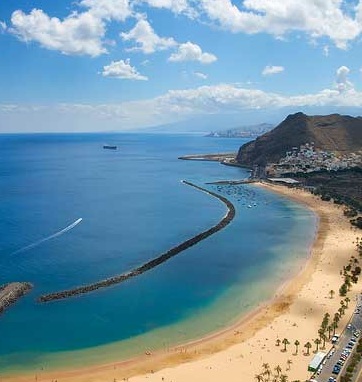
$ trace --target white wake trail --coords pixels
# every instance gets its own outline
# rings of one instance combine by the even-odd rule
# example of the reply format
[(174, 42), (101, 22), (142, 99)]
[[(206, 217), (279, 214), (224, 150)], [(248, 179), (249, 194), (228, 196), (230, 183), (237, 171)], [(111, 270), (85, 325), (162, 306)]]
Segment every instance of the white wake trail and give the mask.
[(37, 241), (18, 250), (10, 254), (11, 256), (20, 253), (31, 249), (47, 241), (60, 236), (72, 229), (80, 223), (83, 219), (79, 218), (71, 224), (63, 229), (51, 235)]

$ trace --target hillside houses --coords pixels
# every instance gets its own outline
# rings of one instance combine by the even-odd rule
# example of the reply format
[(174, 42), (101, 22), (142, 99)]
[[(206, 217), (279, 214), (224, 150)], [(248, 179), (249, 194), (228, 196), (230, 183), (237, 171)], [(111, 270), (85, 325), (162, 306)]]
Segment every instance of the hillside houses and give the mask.
[(354, 167), (361, 166), (362, 162), (362, 157), (361, 152), (357, 153), (351, 153), (344, 155), (337, 155), (333, 152), (316, 149), (313, 142), (304, 144), (299, 147), (294, 147), (289, 151), (285, 153), (285, 156), (280, 159), (278, 163), (267, 166), (266, 171), (268, 174), (272, 174), (276, 176), (288, 173), (305, 173), (324, 170), (333, 171), (353, 168)]

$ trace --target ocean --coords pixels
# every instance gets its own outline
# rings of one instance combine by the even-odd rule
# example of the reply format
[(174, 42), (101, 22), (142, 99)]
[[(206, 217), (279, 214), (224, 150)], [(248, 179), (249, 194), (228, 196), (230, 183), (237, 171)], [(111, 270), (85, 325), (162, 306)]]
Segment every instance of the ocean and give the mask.
[[(245, 139), (210, 138), (196, 135), (136, 134), (34, 134), (30, 135), (0, 135), (0, 284), (13, 281), (26, 281), (34, 284), (33, 290), (0, 316), (0, 373), (80, 366), (124, 359), (149, 351), (166, 348), (212, 333), (231, 324), (273, 295), (281, 284), (301, 269), (307, 258), (313, 241), (317, 222), (315, 215), (305, 207), (253, 185), (210, 185), (205, 183), (227, 179), (243, 179), (249, 176), (248, 170), (204, 161), (184, 161), (177, 158), (182, 155), (204, 153), (235, 152)], [(214, 225), (225, 215), (226, 207), (219, 200), (184, 184), (180, 180), (187, 180), (226, 197), (236, 206), (236, 217), (225, 229), (181, 253), (162, 265), (124, 283), (70, 299), (43, 304), (35, 301), (40, 295), (90, 283), (125, 272), (150, 260), (185, 240)], [(103, 144), (118, 145), (118, 150), (104, 150)]]

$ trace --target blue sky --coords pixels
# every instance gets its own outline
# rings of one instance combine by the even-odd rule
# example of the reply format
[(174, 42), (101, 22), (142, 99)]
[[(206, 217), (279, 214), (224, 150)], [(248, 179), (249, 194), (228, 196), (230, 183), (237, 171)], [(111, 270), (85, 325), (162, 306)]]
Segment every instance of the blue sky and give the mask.
[(349, 112), (358, 114), (362, 104), (362, 42), (362, 0), (238, 0), (84, 0), (72, 1), (18, 0), (0, 2), (0, 132), (65, 131), (114, 131), (131, 130), (191, 120), (220, 121), (224, 115), (226, 129), (240, 117), (240, 125), (264, 122), (277, 122), (285, 117), (288, 112), (301, 111), (317, 113), (334, 112)]

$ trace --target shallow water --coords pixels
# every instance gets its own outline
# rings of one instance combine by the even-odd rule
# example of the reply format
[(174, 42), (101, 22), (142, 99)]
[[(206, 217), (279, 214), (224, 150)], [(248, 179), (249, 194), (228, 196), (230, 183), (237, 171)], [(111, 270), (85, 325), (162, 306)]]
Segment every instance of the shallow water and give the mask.
[[(127, 357), (142, 353), (147, 349), (164, 348), (220, 329), (271, 296), (282, 282), (298, 271), (306, 259), (315, 230), (316, 218), (310, 211), (292, 202), (251, 185), (226, 186), (204, 185), (208, 182), (223, 179), (240, 179), (248, 176), (247, 170), (224, 166), (213, 162), (181, 161), (176, 157), (187, 154), (236, 151), (243, 141), (231, 139), (215, 139), (198, 136), (111, 134), (58, 135), (0, 135), (0, 231), (0, 283), (11, 281), (31, 281), (35, 286), (32, 292), (7, 311), (0, 319), (0, 370), (6, 371), (80, 365)], [(236, 217), (228, 227), (149, 272), (116, 286), (76, 298), (47, 304), (38, 304), (35, 300), (39, 295), (92, 282), (121, 273), (145, 262), (218, 222), (225, 213), (225, 207), (220, 201), (181, 183), (183, 178), (227, 197), (236, 207)], [(104, 143), (118, 144), (118, 151), (101, 149)]]

